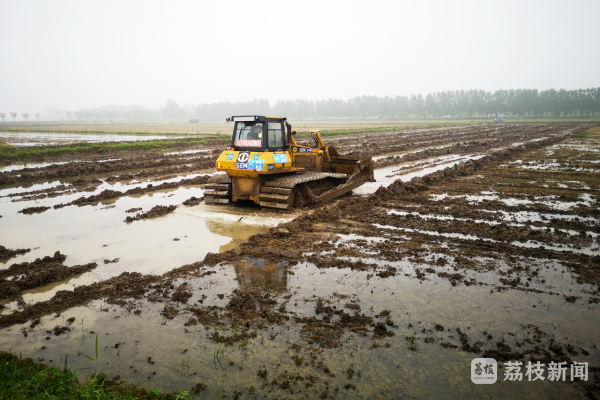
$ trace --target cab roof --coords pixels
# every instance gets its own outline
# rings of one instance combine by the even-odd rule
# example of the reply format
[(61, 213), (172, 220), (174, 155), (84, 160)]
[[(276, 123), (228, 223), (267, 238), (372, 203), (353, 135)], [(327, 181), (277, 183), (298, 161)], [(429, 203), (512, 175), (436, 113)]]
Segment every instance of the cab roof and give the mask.
[(263, 122), (267, 119), (271, 119), (284, 120), (288, 119), (285, 117), (275, 117), (269, 116), (249, 115), (245, 115), (243, 116), (233, 116), (229, 119), (228, 120), (233, 122), (240, 121), (251, 122), (256, 121)]

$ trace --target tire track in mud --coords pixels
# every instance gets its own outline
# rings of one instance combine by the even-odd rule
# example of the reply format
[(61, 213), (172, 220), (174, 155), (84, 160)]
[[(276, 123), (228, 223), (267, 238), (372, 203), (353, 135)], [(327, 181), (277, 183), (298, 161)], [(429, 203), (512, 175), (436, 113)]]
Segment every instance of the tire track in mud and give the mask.
[(212, 154), (207, 158), (191, 160), (189, 156), (181, 155), (176, 157), (169, 156), (141, 154), (125, 160), (102, 162), (86, 161), (84, 158), (82, 162), (73, 162), (56, 166), (20, 170), (0, 173), (0, 185), (9, 185), (31, 183), (43, 181), (62, 180), (82, 176), (109, 174), (122, 171), (149, 170), (153, 172), (140, 172), (136, 173), (126, 172), (120, 175), (108, 176), (107, 180), (112, 183), (134, 179), (163, 175), (181, 174), (206, 169), (213, 168), (220, 151), (219, 149), (217, 154)]
[[(148, 184), (145, 188), (138, 187), (123, 192), (107, 189), (96, 195), (85, 197), (81, 197), (69, 203), (61, 203), (53, 206), (54, 209), (60, 209), (65, 207), (74, 205), (78, 206), (95, 205), (100, 202), (117, 199), (122, 197), (137, 196), (158, 191), (193, 185), (201, 185), (206, 183), (210, 176), (208, 175), (204, 175), (193, 178), (185, 179), (175, 182), (167, 182), (157, 185)], [(50, 209), (50, 207), (35, 207), (31, 208), (26, 208), (18, 212), (29, 213), (37, 213), (44, 212)]]

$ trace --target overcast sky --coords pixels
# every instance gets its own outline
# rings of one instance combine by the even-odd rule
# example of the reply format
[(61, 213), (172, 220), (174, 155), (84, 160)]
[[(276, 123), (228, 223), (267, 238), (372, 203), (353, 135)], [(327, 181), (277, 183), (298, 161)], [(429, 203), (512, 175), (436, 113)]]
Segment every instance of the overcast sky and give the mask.
[(111, 104), (156, 107), (173, 98), (178, 104), (249, 100), (261, 97), (271, 100), (346, 98), (363, 95), (391, 96), (475, 88), (491, 91), (510, 88), (573, 89), (600, 86), (600, 0), (436, 1), (282, 1), (34, 1), (0, 0), (0, 112), (41, 112), (50, 108), (72, 110)]

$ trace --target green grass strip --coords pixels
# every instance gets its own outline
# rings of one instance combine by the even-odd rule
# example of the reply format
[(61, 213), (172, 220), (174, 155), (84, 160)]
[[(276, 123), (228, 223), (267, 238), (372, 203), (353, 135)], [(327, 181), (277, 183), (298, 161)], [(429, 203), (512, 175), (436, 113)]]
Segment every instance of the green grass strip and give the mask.
[(119, 151), (135, 149), (152, 150), (158, 150), (172, 148), (176, 148), (183, 143), (192, 145), (205, 143), (211, 140), (227, 142), (231, 141), (229, 137), (212, 137), (208, 138), (187, 140), (169, 140), (129, 142), (125, 143), (103, 144), (85, 143), (66, 146), (55, 147), (37, 146), (30, 146), (24, 147), (4, 145), (0, 145), (0, 159), (4, 158), (9, 159), (33, 158), (42, 156), (55, 155), (74, 152), (90, 152), (104, 150), (114, 150)]
[(100, 375), (100, 379), (92, 378), (88, 384), (79, 384), (75, 373), (66, 368), (61, 369), (54, 367), (44, 368), (28, 360), (23, 360), (3, 351), (0, 355), (0, 395), (2, 399), (12, 400), (33, 399), (136, 399), (138, 394), (119, 393), (108, 391), (105, 385), (105, 376)]
[(107, 386), (106, 375), (102, 373), (91, 374), (88, 382), (83, 384), (79, 382), (77, 374), (66, 366), (66, 359), (63, 368), (41, 366), (28, 359), (23, 360), (6, 352), (0, 352), (0, 398), (6, 400), (45, 400), (50, 399), (54, 400), (71, 399), (102, 400), (134, 400), (140, 398), (140, 392), (146, 399), (167, 399), (192, 400), (192, 394), (186, 391), (176, 390), (169, 394), (161, 394), (161, 390), (142, 390), (135, 386)]

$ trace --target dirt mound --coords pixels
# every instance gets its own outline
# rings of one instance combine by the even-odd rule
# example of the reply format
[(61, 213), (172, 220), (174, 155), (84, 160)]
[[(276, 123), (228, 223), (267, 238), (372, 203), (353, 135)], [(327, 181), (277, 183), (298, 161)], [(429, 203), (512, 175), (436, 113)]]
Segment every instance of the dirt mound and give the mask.
[(276, 294), (270, 291), (257, 287), (240, 287), (233, 291), (231, 299), (225, 308), (227, 311), (227, 316), (238, 322), (245, 322), (254, 325), (259, 325), (267, 321), (276, 323), (281, 321), (281, 314), (273, 309), (277, 302), (275, 299)]
[[(135, 188), (122, 192), (107, 189), (98, 194), (87, 197), (81, 197), (69, 203), (65, 204), (61, 203), (53, 207), (57, 209), (72, 205), (83, 206), (90, 205), (94, 205), (100, 202), (130, 196), (141, 195), (158, 191), (177, 188), (188, 185), (199, 185), (204, 184), (208, 181), (209, 175), (202, 175), (194, 178), (184, 179), (178, 182), (168, 182), (158, 185), (149, 184), (144, 188)], [(39, 212), (44, 211), (50, 207), (45, 209)]]
[[(361, 336), (366, 336), (369, 331), (368, 327), (373, 327), (373, 339), (380, 339), (388, 336), (392, 336), (396, 333), (387, 329), (385, 323), (381, 322), (376, 323), (373, 318), (362, 313), (360, 305), (356, 303), (348, 303), (342, 308), (325, 301), (320, 298), (316, 301), (315, 313), (318, 315), (313, 317), (294, 318), (294, 322), (302, 325), (301, 332), (302, 337), (310, 344), (316, 343), (323, 348), (335, 348), (340, 346), (342, 337), (345, 332), (352, 332)], [(388, 314), (384, 312), (375, 317), (387, 318)], [(353, 310), (349, 312), (345, 311), (344, 308)], [(394, 326), (390, 319), (390, 326)]]
[(17, 256), (18, 255), (24, 254), (30, 251), (30, 249), (20, 249), (12, 250), (0, 245), (0, 262), (5, 262), (9, 260), (9, 259)]
[(185, 304), (189, 301), (188, 300), (192, 297), (192, 295), (189, 291), (190, 287), (186, 284), (183, 284), (178, 287), (171, 297), (171, 300)]
[(141, 299), (144, 295), (150, 285), (162, 279), (156, 276), (144, 276), (138, 273), (131, 273), (125, 272), (118, 276), (102, 282), (77, 287), (72, 291), (58, 291), (53, 298), (47, 301), (37, 303), (26, 308), (22, 311), (16, 311), (9, 315), (4, 315), (0, 316), (0, 328), (6, 327), (16, 324), (22, 324), (31, 319), (54, 313), (59, 313), (65, 310), (88, 302), (96, 299), (105, 298), (112, 303), (119, 303), (128, 298)]
[(103, 183), (101, 180), (95, 179), (78, 179), (72, 182), (73, 187), (74, 186), (78, 186), (85, 187), (92, 185), (99, 185)]
[(184, 201), (182, 204), (188, 206), (196, 206), (200, 204), (204, 201), (204, 196), (197, 198), (193, 196), (192, 197)]
[[(34, 261), (11, 265), (8, 269), (0, 271), (0, 299), (7, 298), (14, 298), (19, 296), (21, 291), (38, 287), (54, 282), (58, 282), (73, 276), (84, 273), (96, 268), (97, 264), (92, 263), (70, 267), (63, 266), (66, 256), (56, 252), (53, 257), (45, 257)], [(13, 278), (8, 280), (9, 276)]]
[(154, 218), (166, 215), (170, 213), (174, 212), (177, 207), (178, 206), (172, 205), (168, 206), (155, 206), (149, 211), (145, 213), (138, 213), (135, 217), (127, 216), (124, 222), (130, 222), (137, 221), (148, 218)]
[(40, 206), (38, 207), (33, 207), (25, 208), (19, 211), (18, 213), (27, 214), (29, 215), (37, 213), (41, 213), (51, 208), (49, 207), (44, 206)]
[(233, 335), (226, 335), (216, 331), (209, 337), (217, 343), (223, 343), (230, 345), (237, 343), (241, 346), (247, 345), (248, 340), (257, 336), (255, 329), (266, 329), (271, 326), (280, 324), (290, 319), (285, 312), (285, 306), (277, 307), (277, 293), (258, 287), (239, 287), (233, 291), (229, 302), (225, 307), (209, 306), (197, 307), (199, 306), (188, 307), (187, 311), (192, 312), (195, 316), (193, 323), (201, 323), (208, 327), (219, 329), (227, 328), (227, 334), (232, 326), (241, 331)]
[(120, 197), (124, 193), (117, 191), (107, 189), (103, 191), (97, 195), (90, 196), (86, 198), (87, 197), (82, 197), (69, 204), (76, 205), (80, 205), (95, 204), (101, 201), (109, 200), (111, 199)]
[(56, 265), (60, 265), (66, 260), (67, 256), (60, 253), (58, 250), (52, 257), (46, 256), (42, 258), (38, 258), (31, 262), (27, 262), (16, 264), (12, 264), (8, 269), (0, 270), (0, 278), (5, 278), (9, 276), (19, 275), (26, 274), (33, 270), (37, 268), (44, 268), (50, 266)]

